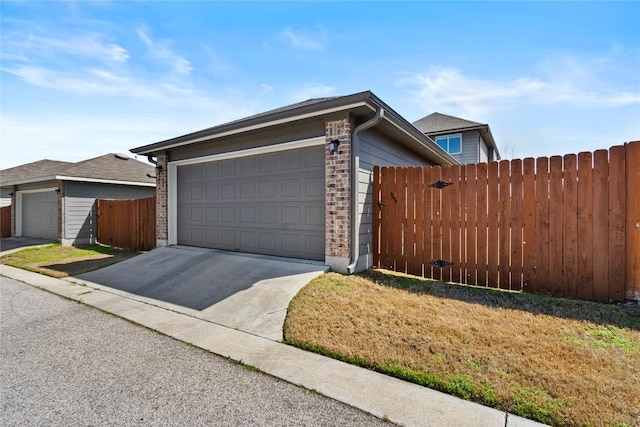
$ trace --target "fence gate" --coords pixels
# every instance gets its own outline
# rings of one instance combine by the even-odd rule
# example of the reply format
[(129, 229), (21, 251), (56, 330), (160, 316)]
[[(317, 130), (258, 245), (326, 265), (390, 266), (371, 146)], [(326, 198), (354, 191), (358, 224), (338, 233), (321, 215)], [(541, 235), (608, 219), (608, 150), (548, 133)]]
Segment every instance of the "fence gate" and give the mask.
[(99, 243), (134, 250), (150, 250), (156, 247), (155, 225), (156, 221), (156, 196), (146, 198), (129, 200), (97, 199), (97, 239)]
[(606, 150), (567, 155), (446, 167), (374, 167), (374, 199), (374, 266), (444, 281), (519, 291), (539, 292), (599, 301), (631, 299), (640, 300), (640, 142), (633, 142)]

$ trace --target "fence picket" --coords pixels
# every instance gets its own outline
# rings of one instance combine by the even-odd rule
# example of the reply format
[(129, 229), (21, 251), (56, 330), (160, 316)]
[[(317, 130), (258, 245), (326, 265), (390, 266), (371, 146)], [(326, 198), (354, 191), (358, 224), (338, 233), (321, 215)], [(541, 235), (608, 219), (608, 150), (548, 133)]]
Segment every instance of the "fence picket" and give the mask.
[(593, 271), (593, 299), (596, 301), (608, 301), (608, 241), (609, 237), (608, 228), (608, 184), (607, 180), (608, 174), (608, 154), (606, 150), (598, 150), (594, 152), (594, 164), (592, 188), (593, 192)]
[(578, 245), (578, 278), (577, 297), (582, 299), (593, 300), (593, 206), (592, 175), (593, 171), (592, 162), (592, 153), (588, 152), (582, 152), (578, 154), (578, 183), (577, 187), (578, 201), (577, 209), (578, 217), (577, 221)]
[[(442, 259), (451, 262), (452, 258), (451, 244), (452, 240), (452, 231), (451, 227), (452, 223), (452, 185), (439, 190), (441, 194), (441, 218), (442, 240)], [(441, 269), (441, 280), (448, 282), (451, 282), (452, 267), (445, 267)], [(446, 182), (452, 182), (452, 166), (442, 168), (442, 180)]]
[(424, 274), (424, 277), (433, 278), (433, 268), (429, 263), (433, 260), (432, 249), (433, 212), (432, 207), (432, 190), (428, 185), (433, 182), (432, 177), (433, 168), (429, 167), (430, 168), (423, 168), (423, 174), (424, 184), (423, 188), (424, 202), (423, 216), (424, 214), (423, 237), (423, 256), (422, 261)]
[(487, 179), (488, 167), (487, 163), (481, 163), (477, 165), (477, 255), (477, 285), (482, 286), (487, 286), (487, 253), (488, 231), (487, 217), (488, 217)]
[(468, 164), (465, 168), (466, 172), (465, 174), (466, 180), (465, 184), (466, 200), (466, 239), (467, 243), (466, 270), (465, 283), (472, 285), (477, 285), (477, 226), (476, 220), (477, 198), (477, 168), (475, 164)]
[(549, 287), (549, 177), (548, 173), (549, 165), (549, 160), (546, 156), (536, 159), (536, 219), (537, 223), (536, 227), (537, 237), (536, 270), (536, 289), (541, 292), (547, 292)]
[(523, 162), (523, 290), (531, 292), (536, 291), (535, 258), (537, 250), (536, 243), (537, 241), (535, 213), (536, 206), (535, 191), (536, 182), (535, 169), (535, 159), (531, 158), (525, 158)]
[(523, 181), (522, 160), (511, 160), (511, 282), (510, 289), (519, 291), (522, 290), (522, 273), (523, 269), (522, 246), (523, 238), (522, 205)]
[(464, 246), (461, 242), (461, 238), (464, 227), (461, 226), (461, 206), (464, 204), (461, 201), (461, 185), (463, 169), (460, 166), (456, 165), (450, 167), (451, 171), (451, 181), (453, 185), (449, 187), (451, 208), (451, 262), (455, 263), (451, 268), (451, 281), (455, 283), (461, 283), (464, 279), (464, 270), (465, 266), (461, 251)]
[(500, 228), (499, 220), (500, 216), (499, 209), (499, 162), (490, 162), (488, 168), (488, 179), (489, 217), (488, 221), (489, 225), (488, 236), (488, 285), (492, 287), (499, 287), (498, 274), (499, 252), (499, 232)]
[(625, 269), (625, 255), (626, 241), (625, 224), (626, 202), (625, 185), (626, 173), (625, 150), (624, 146), (615, 146), (610, 149), (609, 180), (609, 289), (611, 299), (618, 300), (624, 297), (626, 276)]
[(381, 242), (380, 236), (381, 236), (380, 230), (381, 224), (381, 208), (379, 203), (380, 197), (380, 185), (381, 175), (380, 166), (374, 166), (373, 170), (372, 195), (372, 237), (373, 241), (372, 243), (373, 261), (372, 263), (373, 267), (380, 268)]
[(564, 174), (563, 178), (564, 188), (563, 211), (563, 295), (568, 296), (575, 297), (577, 292), (577, 244), (578, 246), (577, 235), (577, 159), (575, 154), (564, 155)]
[[(432, 258), (428, 262), (443, 259), (442, 248), (441, 210), (441, 196), (442, 194), (440, 189), (430, 187), (430, 191), (432, 200), (432, 229), (431, 236)], [(438, 181), (442, 179), (442, 167), (436, 166), (431, 169), (431, 179), (430, 184)], [(442, 280), (442, 269), (438, 267), (432, 267), (432, 275), (431, 277), (437, 280)]]
[(563, 166), (562, 157), (558, 156), (552, 156), (549, 160), (550, 165), (549, 170), (549, 212), (548, 216), (549, 226), (549, 262), (548, 285), (543, 288), (554, 295), (560, 294), (563, 280), (562, 276), (563, 244), (563, 174)]
[(510, 289), (510, 256), (511, 252), (510, 247), (510, 199), (511, 195), (510, 190), (510, 162), (506, 160), (499, 161), (499, 256), (499, 288), (504, 289)]

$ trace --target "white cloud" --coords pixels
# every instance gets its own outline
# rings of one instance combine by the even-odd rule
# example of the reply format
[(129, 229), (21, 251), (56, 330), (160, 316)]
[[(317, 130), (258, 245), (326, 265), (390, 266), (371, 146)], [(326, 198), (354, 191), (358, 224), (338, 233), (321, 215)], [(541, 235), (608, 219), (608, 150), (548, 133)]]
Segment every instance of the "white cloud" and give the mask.
[(153, 40), (149, 34), (149, 30), (143, 26), (135, 30), (139, 37), (148, 48), (149, 55), (156, 60), (160, 62), (168, 65), (175, 71), (182, 74), (190, 74), (193, 68), (189, 60), (178, 54), (172, 49), (172, 41), (165, 39), (161, 39)]
[(477, 77), (453, 68), (431, 67), (425, 72), (404, 74), (395, 84), (400, 87), (406, 88), (416, 103), (422, 107), (425, 112), (441, 111), (472, 118), (486, 117), (490, 112), (524, 104), (542, 106), (546, 105), (565, 104), (577, 107), (610, 107), (630, 105), (640, 103), (640, 88), (633, 89), (633, 82), (626, 86), (607, 79), (607, 61), (596, 59), (592, 61), (580, 61), (569, 57), (550, 59), (541, 65), (538, 75), (526, 76), (508, 80)]
[(313, 98), (332, 96), (334, 93), (336, 88), (335, 87), (322, 84), (318, 83), (310, 83), (312, 84), (307, 84), (293, 90), (288, 97), (291, 102), (297, 102), (307, 100)]
[(323, 50), (326, 42), (326, 35), (323, 27), (318, 26), (315, 31), (301, 30), (294, 30), (290, 28), (285, 29), (279, 33), (280, 37), (287, 41), (289, 45), (296, 49), (303, 50), (319, 51)]
[(28, 61), (38, 57), (55, 58), (64, 55), (102, 60), (108, 62), (125, 63), (130, 57), (128, 51), (118, 44), (105, 41), (106, 37), (99, 34), (85, 33), (71, 36), (67, 38), (43, 37), (32, 34), (24, 34), (20, 32), (10, 32), (3, 37), (2, 55), (4, 59)]

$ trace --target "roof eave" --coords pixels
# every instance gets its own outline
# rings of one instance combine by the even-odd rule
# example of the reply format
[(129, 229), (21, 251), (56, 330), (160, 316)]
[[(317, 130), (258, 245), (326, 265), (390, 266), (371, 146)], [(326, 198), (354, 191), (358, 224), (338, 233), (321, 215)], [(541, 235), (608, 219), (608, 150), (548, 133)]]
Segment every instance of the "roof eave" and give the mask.
[(155, 187), (156, 183), (137, 181), (128, 181), (108, 179), (69, 176), (61, 175), (51, 175), (51, 176), (28, 178), (20, 180), (10, 181), (0, 183), (0, 187), (7, 187), (17, 185), (31, 184), (35, 183), (60, 180), (63, 181), (88, 182), (97, 183), (112, 184), (136, 186)]
[(307, 106), (303, 106), (293, 110), (277, 111), (271, 114), (262, 115), (256, 118), (236, 121), (228, 124), (224, 124), (166, 140), (134, 148), (130, 150), (133, 154), (150, 155), (165, 150), (203, 141), (210, 140), (263, 128), (271, 126), (342, 111), (369, 104), (371, 99), (376, 98), (370, 91), (368, 91), (331, 99)]

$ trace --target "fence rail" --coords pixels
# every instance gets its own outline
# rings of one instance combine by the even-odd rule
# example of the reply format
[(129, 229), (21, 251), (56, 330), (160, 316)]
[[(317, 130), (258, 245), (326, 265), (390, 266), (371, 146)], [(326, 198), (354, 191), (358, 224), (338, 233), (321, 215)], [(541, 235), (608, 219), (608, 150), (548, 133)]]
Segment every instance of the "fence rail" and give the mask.
[(98, 199), (97, 204), (98, 219), (97, 224), (97, 241), (107, 245), (136, 250), (152, 250), (156, 245), (155, 235), (156, 213), (156, 196), (146, 198), (129, 200), (120, 200)]
[(446, 167), (374, 168), (374, 266), (444, 281), (521, 291), (538, 292), (598, 301), (640, 299), (640, 141), (604, 150), (557, 156)]
[(11, 206), (6, 206), (1, 208), (0, 209), (0, 238), (11, 237)]

